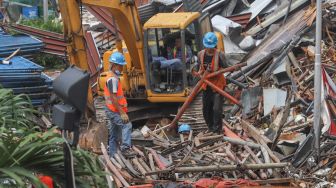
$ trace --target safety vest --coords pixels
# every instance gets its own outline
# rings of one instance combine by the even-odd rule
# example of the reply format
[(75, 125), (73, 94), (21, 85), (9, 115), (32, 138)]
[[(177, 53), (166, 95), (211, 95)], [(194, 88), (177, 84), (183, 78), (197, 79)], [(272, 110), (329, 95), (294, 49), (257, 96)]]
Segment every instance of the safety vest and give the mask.
[[(226, 80), (223, 74), (220, 74), (218, 75), (208, 79), (208, 81), (209, 81), (218, 87), (219, 88), (223, 90), (226, 85)], [(212, 60), (210, 67), (210, 71), (212, 72), (215, 72), (219, 70), (219, 63), (220, 53), (217, 49), (214, 54)], [(203, 73), (204, 71), (204, 62), (205, 50), (203, 50), (199, 52), (199, 56), (201, 63), (200, 68)], [(202, 86), (202, 89), (206, 91), (207, 85), (205, 82)]]
[[(124, 112), (128, 112), (127, 103), (127, 101), (124, 95), (122, 88), (121, 82), (119, 81), (118, 80), (118, 84), (117, 88), (118, 88), (116, 95), (118, 102), (119, 106), (120, 105)], [(107, 86), (107, 82), (106, 81), (104, 88), (104, 94), (106, 106), (108, 107), (108, 109), (114, 112), (118, 112), (118, 110), (114, 105), (112, 101), (111, 94)], [(108, 75), (107, 81), (112, 77), (118, 78), (119, 79), (116, 75), (112, 73), (113, 74)]]

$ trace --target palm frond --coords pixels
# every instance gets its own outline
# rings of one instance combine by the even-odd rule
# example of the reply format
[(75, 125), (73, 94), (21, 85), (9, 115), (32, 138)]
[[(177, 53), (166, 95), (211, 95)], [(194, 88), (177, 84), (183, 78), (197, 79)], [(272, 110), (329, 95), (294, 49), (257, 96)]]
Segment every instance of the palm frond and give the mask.
[[(47, 175), (53, 178), (57, 185), (64, 188), (64, 161), (63, 144), (65, 140), (58, 134), (51, 130), (42, 133), (35, 130), (36, 124), (29, 117), (37, 113), (33, 108), (28, 98), (23, 95), (14, 95), (11, 90), (0, 88), (0, 178), (0, 187), (26, 187), (31, 184), (38, 188), (46, 187), (38, 180), (37, 175), (40, 174)], [(84, 150), (78, 149), (73, 151), (76, 184), (82, 187), (106, 187), (105, 173), (101, 167), (96, 156)]]

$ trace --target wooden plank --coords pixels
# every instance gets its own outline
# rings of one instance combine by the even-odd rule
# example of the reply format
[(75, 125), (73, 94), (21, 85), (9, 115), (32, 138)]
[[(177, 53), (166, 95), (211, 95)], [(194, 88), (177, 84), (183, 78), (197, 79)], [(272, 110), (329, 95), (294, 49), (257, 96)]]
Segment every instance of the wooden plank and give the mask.
[(243, 129), (245, 129), (248, 134), (249, 132), (249, 136), (251, 137), (261, 144), (267, 151), (269, 155), (275, 163), (280, 163), (280, 161), (276, 155), (271, 150), (267, 145), (265, 140), (264, 139), (261, 135), (261, 134), (254, 126), (243, 120), (241, 122)]

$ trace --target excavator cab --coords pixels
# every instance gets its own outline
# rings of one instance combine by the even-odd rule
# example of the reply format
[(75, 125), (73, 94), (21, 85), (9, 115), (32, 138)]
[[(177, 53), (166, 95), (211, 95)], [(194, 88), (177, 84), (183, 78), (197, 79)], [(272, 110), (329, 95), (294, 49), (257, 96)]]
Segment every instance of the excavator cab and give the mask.
[[(138, 34), (130, 35), (126, 35), (129, 37), (124, 37), (125, 41), (122, 49), (114, 49), (123, 52), (128, 63), (123, 72), (123, 76), (120, 78), (125, 92), (129, 99), (145, 99), (151, 103), (176, 103), (183, 102), (188, 95), (194, 83), (194, 78), (191, 71), (197, 62), (197, 52), (202, 49), (202, 37), (205, 32), (211, 31), (210, 17), (204, 17), (198, 12), (182, 12), (180, 13), (159, 13), (150, 18), (143, 26)], [(106, 82), (106, 78), (107, 72), (100, 74), (98, 81), (98, 92), (101, 96), (103, 87)], [(107, 71), (109, 65), (108, 58), (114, 51), (108, 51), (104, 53), (104, 70)], [(135, 40), (130, 41), (131, 36)], [(140, 37), (137, 41), (135, 36)], [(139, 61), (135, 60), (138, 56)]]
[(191, 69), (197, 62), (197, 53), (200, 49), (200, 45), (201, 37), (198, 23), (199, 13), (195, 12), (188, 12), (184, 13), (160, 13), (154, 16), (145, 23), (144, 28), (144, 54), (147, 76), (147, 88), (152, 96), (157, 99), (161, 96), (175, 95), (177, 97), (184, 97), (188, 94), (188, 90), (193, 84), (193, 78), (191, 74)]

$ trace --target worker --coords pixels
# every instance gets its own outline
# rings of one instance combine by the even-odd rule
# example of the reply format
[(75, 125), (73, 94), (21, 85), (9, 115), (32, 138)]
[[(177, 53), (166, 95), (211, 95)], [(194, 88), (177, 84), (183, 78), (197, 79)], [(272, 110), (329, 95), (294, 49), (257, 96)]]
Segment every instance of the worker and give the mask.
[[(125, 59), (123, 54), (119, 52), (115, 52), (109, 57), (110, 67), (110, 75), (107, 79), (106, 83), (104, 87), (104, 94), (106, 105), (106, 114), (110, 121), (109, 122), (110, 135), (109, 136), (109, 154), (112, 158), (117, 151), (117, 145), (120, 140), (120, 149), (122, 153), (125, 157), (130, 157), (134, 155), (133, 151), (131, 149), (131, 137), (132, 125), (127, 114), (128, 111), (127, 106), (127, 102), (123, 92), (121, 83), (119, 77), (124, 65), (126, 65)], [(119, 139), (121, 136), (121, 140)]]
[[(223, 134), (222, 121), (223, 104), (224, 100), (223, 97), (209, 86), (206, 84), (202, 85), (203, 94), (202, 98), (203, 104), (203, 115), (207, 125), (210, 132), (217, 134)], [(206, 70), (210, 72), (214, 72), (220, 69), (225, 68), (229, 66), (225, 59), (224, 53), (216, 49), (217, 44), (218, 40), (214, 32), (209, 32), (204, 35), (203, 42), (205, 49), (200, 51), (198, 54), (199, 65), (199, 69), (196, 75), (202, 75)], [(223, 73), (216, 76), (208, 79), (212, 83), (221, 89), (224, 89), (226, 85), (226, 81)]]
[[(175, 41), (175, 45), (173, 49), (169, 49), (168, 58), (169, 59), (178, 59), (182, 60), (182, 50), (181, 46), (182, 46), (181, 38), (176, 38)], [(185, 52), (187, 61), (191, 58), (193, 54), (192, 53), (191, 47), (189, 45), (185, 44)]]

